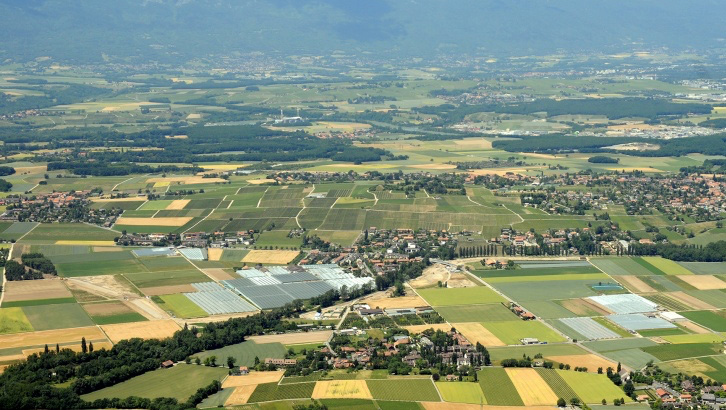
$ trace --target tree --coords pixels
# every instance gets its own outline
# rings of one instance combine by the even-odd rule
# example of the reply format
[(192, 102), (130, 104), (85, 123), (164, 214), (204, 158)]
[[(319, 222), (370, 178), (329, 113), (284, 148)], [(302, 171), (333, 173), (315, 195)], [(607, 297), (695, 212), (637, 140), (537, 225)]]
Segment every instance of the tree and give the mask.
[(232, 369), (235, 366), (236, 360), (237, 359), (231, 356), (228, 356), (227, 359), (227, 364), (228, 368)]
[(216, 362), (217, 358), (215, 355), (209, 356), (210, 364), (212, 367), (216, 366)]
[(83, 353), (87, 353), (87, 346), (85, 337), (82, 337), (81, 344), (81, 349)]
[(566, 407), (567, 404), (564, 398), (559, 398), (557, 402), (557, 407), (563, 408)]
[(94, 347), (92, 342), (89, 342), (88, 349), (90, 354), (91, 353), (94, 351)]
[(576, 397), (572, 397), (570, 401), (570, 404), (574, 407), (579, 407), (580, 405), (580, 399)]

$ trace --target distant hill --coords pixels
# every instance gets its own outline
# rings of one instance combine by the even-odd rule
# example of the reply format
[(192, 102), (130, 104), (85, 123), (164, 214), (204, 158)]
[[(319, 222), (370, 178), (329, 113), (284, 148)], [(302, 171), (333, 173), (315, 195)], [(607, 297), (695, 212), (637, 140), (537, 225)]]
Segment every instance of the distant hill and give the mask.
[(0, 59), (25, 60), (47, 55), (60, 60), (83, 62), (104, 59), (178, 61), (211, 54), (258, 51), (292, 54), (326, 54), (334, 51), (386, 53), (390, 55), (427, 56), (437, 53), (479, 53), (497, 55), (539, 55), (560, 51), (593, 51), (614, 52), (628, 48), (665, 47), (672, 49), (706, 49), (720, 46), (726, 36), (723, 31), (726, 21), (726, 2), (715, 0), (349, 0), (125, 0), (103, 1), (81, 0), (0, 0)]

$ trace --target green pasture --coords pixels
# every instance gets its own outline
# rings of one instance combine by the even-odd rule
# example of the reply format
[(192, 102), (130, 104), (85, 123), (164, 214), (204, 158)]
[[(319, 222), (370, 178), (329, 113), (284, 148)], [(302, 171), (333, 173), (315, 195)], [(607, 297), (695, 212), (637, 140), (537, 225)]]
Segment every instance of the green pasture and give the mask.
[(48, 330), (91, 326), (95, 324), (79, 304), (63, 303), (65, 304), (49, 305), (28, 306), (21, 308), (32, 325), (34, 330)]
[(510, 345), (521, 344), (520, 339), (527, 338), (536, 338), (541, 341), (551, 343), (558, 342), (562, 342), (566, 340), (564, 337), (542, 323), (535, 320), (525, 321), (518, 320), (514, 321), (484, 322), (481, 324), (503, 342)]
[(162, 295), (158, 297), (162, 302), (158, 302), (154, 297), (154, 300), (161, 308), (174, 314), (174, 316), (181, 318), (189, 318), (206, 317), (208, 314), (183, 294), (170, 294), (168, 295)]
[(490, 405), (507, 406), (523, 406), (524, 404), (515, 387), (504, 368), (497, 368), (487, 367), (478, 372), (479, 385), (486, 399), (486, 403)]
[(416, 291), (432, 306), (446, 306), (461, 305), (484, 304), (505, 302), (505, 299), (500, 296), (489, 288), (482, 286), (477, 287), (457, 288), (436, 288), (420, 289)]
[(395, 379), (391, 380), (365, 380), (373, 398), (377, 400), (402, 401), (440, 401), (436, 388), (430, 379)]
[(496, 303), (497, 304), (475, 305), (447, 306), (442, 306), (436, 307), (436, 311), (449, 323), (471, 322), (494, 321), (509, 321), (516, 320), (519, 318), (502, 304)]
[(224, 347), (195, 354), (193, 357), (198, 357), (203, 360), (207, 357), (216, 356), (220, 363), (230, 356), (235, 357), (237, 366), (250, 366), (254, 365), (254, 358), (257, 357), (263, 360), (266, 358), (283, 358), (287, 351), (283, 345), (279, 343), (274, 343), (258, 344), (252, 341), (246, 341), (241, 343)]
[(487, 400), (479, 383), (465, 382), (436, 382), (436, 387), (444, 401), (457, 403), (480, 404), (487, 404)]

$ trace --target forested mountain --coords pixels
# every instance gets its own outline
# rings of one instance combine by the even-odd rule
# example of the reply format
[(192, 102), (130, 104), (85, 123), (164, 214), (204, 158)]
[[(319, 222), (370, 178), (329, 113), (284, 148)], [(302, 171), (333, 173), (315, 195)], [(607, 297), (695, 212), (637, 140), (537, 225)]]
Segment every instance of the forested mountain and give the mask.
[(327, 54), (340, 49), (345, 53), (369, 51), (394, 55), (423, 56), (446, 53), (478, 53), (496, 55), (539, 55), (559, 51), (616, 51), (654, 47), (709, 49), (720, 47), (724, 39), (722, 28), (726, 20), (726, 3), (716, 0), (607, 0), (263, 0), (126, 0), (104, 1), (80, 0), (0, 0), (0, 60), (27, 60), (40, 56), (49, 56), (62, 61), (147, 60), (178, 62), (209, 54), (260, 51), (290, 54)]

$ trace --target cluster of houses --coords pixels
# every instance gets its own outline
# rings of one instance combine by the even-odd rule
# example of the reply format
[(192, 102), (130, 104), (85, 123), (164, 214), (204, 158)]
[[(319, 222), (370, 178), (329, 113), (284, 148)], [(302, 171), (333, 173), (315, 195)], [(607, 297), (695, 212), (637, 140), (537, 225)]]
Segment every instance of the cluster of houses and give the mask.
[(118, 239), (117, 244), (125, 246), (158, 246), (168, 244), (175, 244), (179, 246), (194, 248), (224, 248), (240, 244), (245, 245), (252, 245), (254, 242), (254, 231), (240, 231), (238, 232), (215, 232), (211, 234), (204, 232), (189, 232), (181, 234), (167, 233), (128, 233), (124, 232)]
[(107, 227), (112, 226), (122, 211), (118, 209), (92, 209), (90, 198), (95, 194), (89, 190), (84, 191), (56, 192), (44, 194), (37, 194), (30, 196), (23, 196), (17, 195), (0, 198), (0, 206), (5, 206), (6, 210), (0, 216), (0, 220), (7, 221), (40, 222), (46, 223), (59, 222), (85, 222)]

